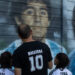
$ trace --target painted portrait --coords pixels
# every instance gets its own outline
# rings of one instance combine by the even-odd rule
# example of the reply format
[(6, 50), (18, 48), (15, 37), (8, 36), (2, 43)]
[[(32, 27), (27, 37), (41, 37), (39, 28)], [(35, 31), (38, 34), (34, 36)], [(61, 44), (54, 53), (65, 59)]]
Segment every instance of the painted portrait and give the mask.
[[(74, 9), (74, 4), (73, 4), (69, 1), (67, 1), (63, 0), (63, 2), (60, 0), (57, 1), (53, 0), (12, 0), (10, 1), (6, 0), (2, 0), (4, 1), (0, 1), (0, 5), (4, 8), (3, 10), (0, 6), (0, 17), (1, 15), (0, 20), (0, 54), (6, 51), (9, 51), (12, 55), (13, 53), (22, 43), (21, 39), (18, 36), (16, 31), (16, 27), (21, 24), (27, 24), (31, 27), (33, 34), (33, 38), (36, 40), (42, 41), (42, 42), (46, 43), (49, 47), (51, 51), (52, 57), (54, 58), (57, 54), (61, 52), (66, 53), (69, 57), (71, 52), (71, 51), (75, 49), (74, 44), (75, 46), (75, 41), (74, 43), (75, 37), (75, 30), (74, 19), (73, 15), (75, 10), (74, 11), (75, 7)], [(68, 7), (69, 3), (71, 3), (72, 7)], [(69, 8), (71, 12), (68, 11)], [(69, 20), (70, 19), (72, 20)]]

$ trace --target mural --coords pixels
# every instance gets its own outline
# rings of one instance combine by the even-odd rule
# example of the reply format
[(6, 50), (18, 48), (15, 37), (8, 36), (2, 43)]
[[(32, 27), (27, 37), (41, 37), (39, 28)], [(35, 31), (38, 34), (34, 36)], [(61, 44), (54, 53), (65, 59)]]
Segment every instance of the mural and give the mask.
[(75, 70), (74, 72), (75, 66), (75, 60), (74, 62), (75, 58), (75, 22), (74, 24), (75, 20), (75, 1), (73, 0), (67, 0), (69, 1), (65, 0), (63, 2), (63, 8), (64, 6), (63, 10), (64, 8), (63, 12), (64, 22), (63, 27), (64, 29), (63, 30), (64, 32), (63, 33), (66, 37), (63, 36), (64, 40), (63, 42), (65, 42), (65, 47), (67, 50), (68, 55), (70, 59), (70, 65), (67, 67), (72, 71), (73, 75), (75, 75)]
[(74, 3), (75, 1), (73, 0), (61, 0), (63, 1), (59, 0), (58, 1), (52, 0), (3, 0), (1, 1), (0, 2), (0, 54), (5, 51), (9, 51), (10, 52), (13, 54), (14, 50), (19, 47), (22, 43), (22, 42), (19, 38), (16, 32), (16, 26), (22, 24), (20, 23), (25, 24), (27, 24), (31, 26), (33, 33), (33, 38), (40, 41), (44, 42), (50, 47), (53, 58), (55, 57), (57, 53), (62, 52), (66, 53), (69, 56), (70, 60), (71, 61), (69, 66), (67, 67), (72, 71), (73, 75), (75, 75), (74, 68), (75, 70), (74, 58), (75, 60), (75, 29), (74, 31), (75, 27), (75, 22), (74, 24), (75, 16), (75, 7)]

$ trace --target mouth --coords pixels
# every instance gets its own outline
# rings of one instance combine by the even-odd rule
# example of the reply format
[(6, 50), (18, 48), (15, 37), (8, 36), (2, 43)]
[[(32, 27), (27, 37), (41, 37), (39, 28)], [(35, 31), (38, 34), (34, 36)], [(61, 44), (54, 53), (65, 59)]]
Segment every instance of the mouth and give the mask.
[(32, 27), (33, 32), (35, 29), (35, 31), (39, 31), (43, 28), (40, 26), (34, 26), (36, 27)]
[(36, 26), (42, 25), (40, 21), (35, 21), (34, 24)]
[(35, 21), (35, 23), (41, 23), (41, 21)]

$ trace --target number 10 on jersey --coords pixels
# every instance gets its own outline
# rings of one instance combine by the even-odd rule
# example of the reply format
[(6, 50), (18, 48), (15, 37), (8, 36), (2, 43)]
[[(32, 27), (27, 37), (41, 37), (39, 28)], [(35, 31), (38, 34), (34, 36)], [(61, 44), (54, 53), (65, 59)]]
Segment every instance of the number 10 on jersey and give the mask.
[[(41, 55), (36, 55), (35, 57), (31, 56), (30, 58), (29, 56), (30, 65), (31, 63), (31, 69), (30, 67), (31, 72), (35, 71), (37, 70), (35, 69), (40, 70), (43, 68), (43, 56)], [(34, 64), (35, 62), (35, 66)], [(39, 61), (40, 61), (40, 62), (39, 63)]]

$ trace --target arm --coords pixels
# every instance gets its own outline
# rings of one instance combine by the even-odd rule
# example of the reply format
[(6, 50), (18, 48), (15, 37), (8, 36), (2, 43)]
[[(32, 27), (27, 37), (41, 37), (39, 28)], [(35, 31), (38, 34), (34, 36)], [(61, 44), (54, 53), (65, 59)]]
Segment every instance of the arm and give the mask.
[(21, 75), (21, 71), (22, 67), (20, 66), (22, 66), (20, 52), (19, 54), (19, 49), (16, 49), (16, 50), (13, 54), (12, 60), (13, 58), (12, 63), (15, 68), (14, 71), (15, 69), (15, 75)]
[(49, 47), (48, 46), (46, 47), (47, 51), (46, 49), (47, 53), (48, 63), (48, 68), (51, 69), (52, 69), (53, 65), (51, 52)]
[(19, 68), (15, 68), (15, 75), (21, 75), (21, 69)]

